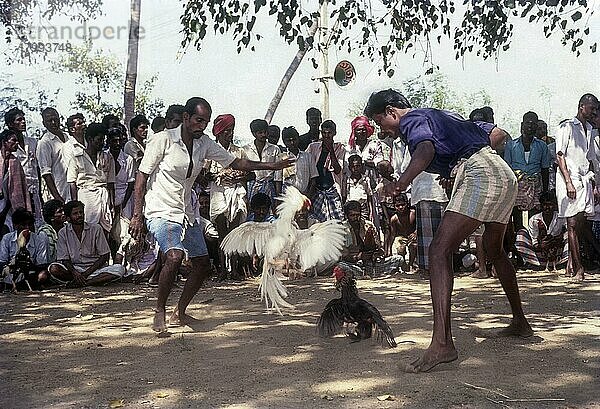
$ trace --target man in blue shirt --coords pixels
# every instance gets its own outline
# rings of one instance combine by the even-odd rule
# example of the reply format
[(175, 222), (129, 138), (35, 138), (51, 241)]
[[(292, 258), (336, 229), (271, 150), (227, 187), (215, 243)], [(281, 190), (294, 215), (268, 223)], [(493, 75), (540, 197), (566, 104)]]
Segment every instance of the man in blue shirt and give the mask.
[(546, 143), (536, 137), (537, 128), (539, 119), (536, 113), (530, 111), (524, 114), (521, 126), (521, 136), (513, 140), (509, 140), (505, 148), (504, 159), (516, 174), (518, 182), (518, 189), (517, 198), (513, 212), (513, 219), (515, 230), (523, 228), (522, 212), (531, 210), (538, 207), (541, 193), (548, 190), (550, 160), (548, 147)]
[(484, 222), (485, 228), (483, 239), (488, 258), (494, 265), (511, 307), (513, 317), (510, 325), (497, 335), (529, 337), (533, 333), (524, 315), (516, 279), (515, 270), (503, 249), (502, 241), (516, 196), (517, 187), (515, 175), (505, 162), (491, 149), (507, 136), (506, 132), (489, 123), (465, 121), (456, 114), (434, 109), (412, 109), (407, 99), (397, 91), (390, 89), (371, 94), (364, 113), (374, 120), (386, 134), (400, 136), (408, 145), (412, 160), (397, 182), (388, 185), (397, 190), (405, 190), (416, 176), (423, 171), (437, 174), (444, 178), (455, 178), (453, 191), (440, 225), (429, 248), (430, 272), (430, 284), (434, 316), (434, 326), (431, 344), (422, 357), (406, 366), (408, 372), (425, 372), (439, 364), (455, 360), (458, 355), (452, 339), (450, 311), (453, 276), (451, 259), (454, 249)]

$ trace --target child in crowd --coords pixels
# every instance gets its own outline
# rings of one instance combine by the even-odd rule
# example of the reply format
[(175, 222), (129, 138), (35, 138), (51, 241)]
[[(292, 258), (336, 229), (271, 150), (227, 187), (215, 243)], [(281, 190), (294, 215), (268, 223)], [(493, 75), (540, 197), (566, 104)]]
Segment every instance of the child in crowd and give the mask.
[(354, 200), (360, 203), (362, 217), (368, 220), (372, 220), (371, 215), (372, 192), (369, 178), (365, 174), (365, 168), (362, 159), (359, 155), (353, 154), (348, 159), (348, 167), (349, 175), (346, 179), (342, 193), (342, 199), (343, 203)]
[(416, 255), (416, 212), (414, 208), (410, 207), (408, 198), (405, 193), (401, 193), (394, 196), (394, 203), (395, 211), (390, 220), (390, 225), (389, 234), (386, 236), (385, 243), (386, 256), (397, 255), (402, 255), (405, 259), (408, 251), (409, 257), (407, 264), (409, 272), (412, 268)]

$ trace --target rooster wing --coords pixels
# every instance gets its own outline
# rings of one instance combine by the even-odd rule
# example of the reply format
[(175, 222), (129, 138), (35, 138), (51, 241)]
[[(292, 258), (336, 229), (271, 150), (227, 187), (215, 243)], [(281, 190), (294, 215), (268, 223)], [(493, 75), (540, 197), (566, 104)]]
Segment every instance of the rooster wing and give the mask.
[(320, 337), (329, 337), (342, 332), (345, 315), (343, 303), (341, 298), (334, 299), (329, 302), (320, 316), (317, 322), (317, 332)]
[(388, 345), (389, 347), (393, 348), (397, 346), (391, 327), (389, 325), (382, 316), (378, 309), (368, 302), (359, 298), (351, 310), (353, 310), (352, 314), (357, 321), (364, 320), (371, 322), (371, 324), (375, 326), (377, 333), (376, 339), (379, 341), (382, 346)]
[(306, 270), (320, 264), (338, 260), (342, 253), (345, 243), (347, 231), (346, 227), (339, 220), (330, 220), (325, 222), (312, 225), (309, 229), (297, 231), (295, 240), (290, 251), (290, 260), (299, 260), (302, 269)]
[(273, 254), (272, 247), (276, 227), (275, 222), (246, 222), (231, 231), (222, 241), (221, 247), (224, 252), (229, 255), (233, 253), (264, 256), (267, 251), (272, 255)]

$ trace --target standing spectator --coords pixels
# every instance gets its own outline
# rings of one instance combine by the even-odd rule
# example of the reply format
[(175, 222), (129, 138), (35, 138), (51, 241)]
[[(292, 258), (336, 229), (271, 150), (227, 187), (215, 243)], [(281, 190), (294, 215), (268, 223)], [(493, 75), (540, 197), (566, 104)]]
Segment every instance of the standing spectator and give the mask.
[(362, 155), (364, 151), (369, 139), (374, 132), (374, 127), (370, 123), (368, 118), (364, 116), (358, 116), (353, 119), (351, 123), (351, 134), (348, 143), (349, 153), (356, 153)]
[[(69, 134), (69, 138), (63, 147), (63, 151), (62, 152), (65, 165), (67, 169), (71, 160), (74, 156), (76, 154), (80, 155), (86, 147), (85, 136), (85, 131), (87, 127), (84, 116), (79, 112), (68, 117), (66, 123)], [(70, 187), (69, 189), (69, 196), (70, 194)]]
[(312, 193), (308, 190), (314, 190), (314, 178), (318, 175), (315, 164), (309, 154), (299, 149), (299, 132), (293, 127), (287, 127), (282, 129), (282, 137), (284, 145), (287, 149), (287, 153), (281, 154), (285, 157), (292, 157), (296, 160), (295, 164), (283, 170), (283, 180), (284, 186), (294, 186), (302, 193), (308, 197), (312, 197)]
[(548, 191), (554, 191), (556, 187), (556, 172), (557, 168), (556, 153), (556, 144), (555, 139), (548, 135), (548, 127), (545, 121), (539, 119), (538, 122), (536, 132), (536, 137), (546, 143), (548, 147), (550, 162), (549, 174)]
[(480, 225), (485, 224), (484, 240), (488, 257), (493, 263), (512, 310), (512, 322), (499, 335), (529, 337), (533, 332), (523, 312), (514, 269), (502, 247), (502, 241), (516, 196), (517, 186), (516, 179), (511, 169), (491, 148), (501, 139), (506, 138), (506, 133), (490, 124), (469, 122), (460, 119), (455, 115), (435, 109), (412, 109), (406, 97), (394, 90), (388, 89), (371, 94), (364, 112), (386, 133), (395, 134), (404, 139), (411, 154), (411, 160), (406, 169), (395, 184), (395, 189), (402, 191), (406, 189), (415, 176), (425, 170), (447, 179), (455, 177), (453, 193), (429, 250), (430, 266), (430, 283), (434, 316), (434, 325), (431, 344), (420, 358), (406, 366), (406, 370), (413, 372), (428, 371), (439, 364), (458, 359), (451, 332), (451, 297), (453, 282), (451, 255), (462, 241)]
[[(268, 123), (262, 119), (255, 119), (250, 124), (250, 128), (254, 138), (254, 142), (247, 145), (244, 149), (247, 158), (253, 161), (268, 163), (273, 163), (279, 160), (281, 152), (278, 146), (274, 145), (267, 141), (267, 137)], [(274, 171), (272, 170), (255, 171), (256, 179), (248, 182), (247, 193), (248, 200), (256, 194), (260, 192), (268, 195), (274, 204), (274, 198), (281, 194), (283, 175), (281, 170)]]
[(26, 135), (26, 122), (24, 112), (18, 108), (13, 108), (5, 113), (5, 122), (8, 129), (14, 131), (17, 137), (18, 144), (17, 149), (13, 154), (19, 159), (25, 175), (28, 190), (33, 208), (33, 212), (36, 221), (36, 225), (40, 225), (43, 221), (41, 210), (41, 192), (39, 176), (39, 170), (36, 152), (37, 148), (37, 139), (30, 137)]
[(109, 249), (106, 237), (100, 225), (84, 221), (85, 208), (82, 202), (75, 200), (64, 204), (64, 213), (69, 223), (58, 232), (57, 251), (57, 262), (50, 264), (48, 269), (51, 276), (54, 280), (75, 287), (81, 287), (91, 285), (101, 285), (122, 278), (125, 272), (124, 267), (120, 264), (108, 266), (109, 256)]
[(114, 201), (115, 163), (109, 153), (103, 150), (106, 137), (106, 130), (101, 123), (92, 123), (86, 128), (85, 137), (87, 144), (86, 150), (77, 150), (69, 164), (67, 174), (67, 180), (71, 188), (71, 196), (83, 203), (86, 208), (85, 221), (91, 224), (100, 224), (107, 234), (111, 231), (113, 219), (112, 210)]
[(180, 126), (183, 121), (182, 117), (185, 110), (184, 106), (177, 104), (173, 104), (175, 105), (170, 105), (167, 109), (165, 116), (165, 129), (174, 129)]
[(309, 127), (309, 131), (299, 137), (299, 150), (305, 151), (310, 143), (315, 142), (319, 140), (320, 132), (320, 128), (322, 121), (322, 115), (320, 110), (316, 108), (312, 107), (306, 111), (306, 122)]
[(157, 133), (163, 131), (165, 128), (165, 118), (159, 115), (152, 120), (150, 127), (153, 133)]
[(577, 115), (572, 119), (562, 122), (559, 126), (556, 136), (556, 144), (558, 168), (556, 179), (556, 190), (558, 202), (558, 211), (559, 217), (567, 219), (567, 225), (569, 252), (569, 259), (567, 265), (567, 275), (572, 276), (577, 280), (584, 280), (584, 268), (581, 261), (579, 246), (580, 237), (592, 244), (596, 253), (600, 255), (600, 247), (592, 235), (591, 230), (585, 218), (585, 214), (591, 214), (594, 210), (592, 187), (593, 173), (589, 172), (591, 162), (595, 155), (591, 121), (598, 112), (598, 100), (593, 94), (584, 94), (579, 101)]
[(343, 171), (345, 160), (345, 147), (340, 143), (334, 142), (334, 137), (336, 134), (336, 124), (331, 120), (326, 120), (321, 125), (321, 130), (322, 140), (311, 143), (305, 151), (311, 155), (313, 161), (316, 165), (318, 175), (315, 181), (315, 192), (312, 199), (313, 205), (313, 213), (316, 219), (321, 222), (332, 219), (342, 219), (341, 187), (343, 183)]
[(345, 203), (350, 200), (358, 201), (361, 205), (362, 215), (365, 219), (373, 220), (371, 212), (372, 199), (373, 195), (370, 181), (367, 175), (365, 175), (365, 169), (361, 157), (356, 154), (351, 154), (347, 162), (348, 164), (349, 174), (345, 181), (342, 191), (342, 203)]
[(281, 133), (280, 127), (276, 125), (269, 125), (267, 131), (267, 138), (268, 142), (274, 145), (278, 145), (280, 139)]
[(21, 163), (15, 155), (18, 148), (18, 141), (16, 131), (10, 130), (5, 130), (0, 133), (0, 140), (1, 146), (0, 153), (0, 168), (2, 172), (2, 189), (0, 193), (0, 222), (3, 227), (0, 236), (12, 230), (12, 224), (10, 216), (14, 210), (21, 207), (32, 212), (33, 208), (31, 201), (31, 196), (28, 191), (26, 178)]
[(58, 232), (64, 227), (65, 221), (63, 206), (62, 202), (56, 199), (51, 199), (44, 203), (43, 210), (43, 215), (45, 223), (38, 229), (38, 234), (47, 236), (48, 247), (47, 254), (48, 262), (51, 263), (56, 261), (56, 246), (58, 239)]
[(70, 190), (66, 178), (67, 165), (63, 153), (63, 149), (69, 137), (62, 130), (60, 126), (60, 117), (56, 109), (49, 107), (42, 110), (41, 115), (43, 124), (46, 130), (38, 143), (36, 152), (40, 169), (40, 173), (46, 185), (48, 195), (43, 199), (47, 200), (53, 198), (63, 202), (70, 200)]
[[(223, 167), (217, 160), (206, 160), (205, 166), (212, 177), (209, 185), (210, 197), (209, 214), (205, 217), (213, 222), (218, 232), (219, 239), (223, 238), (232, 230), (240, 225), (247, 218), (246, 191), (245, 186), (249, 176), (255, 176), (251, 173), (233, 169), (229, 167)], [(237, 158), (246, 158), (244, 149), (233, 144), (235, 125), (235, 117), (230, 114), (223, 114), (215, 118), (212, 130), (218, 144)], [(238, 269), (238, 255), (231, 255), (229, 258), (232, 278), (240, 276)], [(223, 268), (218, 279), (225, 279), (228, 272), (225, 270), (226, 258), (224, 253), (219, 249), (220, 256), (220, 264)]]
[(125, 153), (133, 158), (136, 164), (136, 169), (144, 155), (147, 136), (148, 136), (148, 128), (150, 124), (147, 118), (143, 115), (140, 114), (133, 117), (130, 121), (130, 138), (125, 145), (123, 149)]
[(193, 322), (193, 318), (186, 314), (187, 307), (210, 272), (210, 262), (202, 231), (197, 223), (190, 225), (194, 220), (194, 213), (191, 204), (191, 192), (194, 182), (201, 171), (205, 159), (218, 161), (222, 166), (244, 171), (261, 170), (278, 170), (288, 166), (293, 162), (286, 160), (272, 163), (256, 162), (234, 156), (203, 133), (210, 120), (213, 111), (206, 99), (194, 97), (187, 101), (181, 127), (156, 134), (150, 141), (148, 150), (141, 163), (137, 174), (134, 195), (134, 214), (130, 228), (131, 236), (137, 240), (143, 239), (145, 218), (149, 229), (166, 256), (159, 275), (159, 284), (156, 307), (152, 328), (158, 332), (166, 332), (166, 304), (177, 272), (182, 263), (185, 252), (191, 260), (192, 268), (191, 273), (186, 282), (177, 307), (170, 319), (173, 324), (185, 325)]
[(508, 141), (504, 151), (504, 159), (516, 174), (518, 182), (518, 194), (512, 216), (515, 230), (523, 228), (522, 212), (534, 209), (539, 203), (540, 194), (548, 190), (550, 158), (547, 144), (536, 137), (538, 118), (537, 114), (531, 111), (524, 114), (521, 126), (521, 136), (517, 139)]
[(115, 194), (114, 203), (115, 213), (115, 217), (123, 217), (128, 220), (132, 219), (133, 205), (131, 198), (133, 191), (135, 179), (135, 166), (134, 159), (123, 151), (125, 139), (120, 128), (110, 128), (107, 132), (107, 144), (109, 148), (109, 153), (114, 163), (115, 171), (115, 180), (114, 184)]

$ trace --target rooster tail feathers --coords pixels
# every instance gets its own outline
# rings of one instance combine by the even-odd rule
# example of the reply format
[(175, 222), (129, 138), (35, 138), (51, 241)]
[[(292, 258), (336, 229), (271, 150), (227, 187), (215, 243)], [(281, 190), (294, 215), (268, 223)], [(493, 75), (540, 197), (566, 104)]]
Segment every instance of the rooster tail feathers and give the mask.
[(390, 326), (383, 320), (384, 326), (382, 327), (376, 324), (376, 338), (378, 342), (379, 342), (381, 346), (388, 346), (392, 348), (398, 347), (396, 341)]
[(259, 286), (259, 290), (261, 295), (261, 300), (264, 300), (268, 310), (275, 309), (279, 315), (283, 315), (279, 307), (296, 308), (291, 304), (284, 300), (288, 295), (286, 288), (283, 285), (272, 269), (269, 269), (267, 261), (265, 260)]

